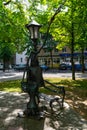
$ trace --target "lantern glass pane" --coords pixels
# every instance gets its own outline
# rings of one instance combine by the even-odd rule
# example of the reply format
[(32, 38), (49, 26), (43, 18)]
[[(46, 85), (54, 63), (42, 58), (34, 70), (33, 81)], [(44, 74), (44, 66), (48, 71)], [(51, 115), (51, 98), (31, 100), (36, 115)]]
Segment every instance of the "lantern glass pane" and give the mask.
[(29, 30), (31, 35), (31, 39), (35, 38), (34, 37), (34, 31), (33, 27), (29, 27)]
[(38, 37), (38, 27), (35, 26), (34, 29), (34, 38), (37, 39)]

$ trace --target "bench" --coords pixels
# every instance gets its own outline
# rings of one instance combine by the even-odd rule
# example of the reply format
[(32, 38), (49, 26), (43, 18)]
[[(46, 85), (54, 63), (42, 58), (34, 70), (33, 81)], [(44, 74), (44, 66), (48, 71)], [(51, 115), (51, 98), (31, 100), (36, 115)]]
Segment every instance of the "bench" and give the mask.
[[(44, 83), (48, 84), (48, 86), (44, 86), (44, 89), (48, 90), (50, 92), (54, 93), (54, 95), (49, 95), (42, 93), (40, 93), (36, 92), (36, 96), (38, 101), (38, 104), (42, 99), (47, 102), (46, 104), (45, 102), (44, 106), (48, 103), (50, 107), (52, 111), (54, 108), (54, 103), (57, 103), (57, 107), (58, 105), (61, 110), (63, 107), (65, 95), (65, 90), (64, 86), (58, 86), (54, 84), (49, 82), (46, 80), (44, 80)], [(29, 90), (29, 84), (26, 82), (22, 82), (21, 85), (22, 89), (24, 92), (28, 92)]]
[[(47, 95), (47, 94), (41, 93), (39, 94), (39, 98), (42, 99), (45, 101), (49, 103), (49, 106), (50, 106), (51, 110), (55, 109), (53, 107), (55, 106), (53, 105), (56, 102), (57, 104), (62, 109), (64, 105), (64, 98), (65, 98), (65, 89), (64, 86), (57, 86), (52, 83), (48, 82), (48, 81), (44, 80), (44, 82), (52, 86), (52, 87), (46, 87), (46, 86), (43, 87), (48, 90), (49, 92), (53, 92), (55, 95)], [(55, 95), (57, 95), (55, 96)], [(46, 103), (45, 104), (46, 104)]]

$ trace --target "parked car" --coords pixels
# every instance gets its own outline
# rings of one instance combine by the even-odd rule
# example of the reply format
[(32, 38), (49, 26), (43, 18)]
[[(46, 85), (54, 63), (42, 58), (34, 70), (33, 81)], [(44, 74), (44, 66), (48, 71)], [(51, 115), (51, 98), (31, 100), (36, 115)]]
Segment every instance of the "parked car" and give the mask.
[[(82, 69), (82, 65), (80, 64), (75, 64), (75, 69), (77, 70), (81, 70)], [(87, 63), (85, 63), (84, 66), (84, 70), (87, 70)]]
[[(59, 69), (62, 70), (72, 70), (72, 66), (73, 65), (69, 64), (62, 63), (61, 65), (60, 63)], [(76, 71), (81, 71), (82, 67), (82, 65), (80, 64), (74, 64), (75, 70)]]
[(15, 69), (13, 70), (17, 70), (20, 71), (25, 69), (26, 65), (27, 64), (16, 64), (13, 68)]
[(43, 71), (45, 71), (49, 69), (49, 67), (45, 65), (42, 65), (40, 66)]
[(74, 67), (75, 65), (75, 70), (78, 71), (80, 71), (82, 69), (82, 65), (80, 64), (75, 64)]
[(65, 63), (61, 63), (58, 68), (60, 69), (58, 70), (67, 70), (67, 65)]
[[(82, 65), (80, 64), (74, 64), (75, 70), (76, 71), (81, 71), (82, 67)], [(67, 70), (72, 70), (72, 65), (71, 64), (67, 64)]]
[(72, 70), (72, 66), (70, 62), (69, 64), (66, 64), (67, 70)]
[(84, 69), (87, 70), (87, 63), (84, 64)]

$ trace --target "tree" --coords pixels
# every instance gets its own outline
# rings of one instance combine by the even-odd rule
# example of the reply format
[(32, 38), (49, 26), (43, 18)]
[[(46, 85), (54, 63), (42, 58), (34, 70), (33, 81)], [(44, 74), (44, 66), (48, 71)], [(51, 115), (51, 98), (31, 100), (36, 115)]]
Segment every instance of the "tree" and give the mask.
[(4, 45), (3, 43), (1, 47), (0, 45), (0, 59), (4, 60), (3, 61), (3, 66), (4, 64), (3, 69), (4, 72), (6, 68), (10, 69), (9, 68), (10, 63), (11, 65), (10, 61), (15, 51), (14, 50), (13, 46), (11, 45), (8, 44), (10, 43), (4, 43)]
[[(87, 45), (86, 42), (87, 36), (86, 29), (87, 31), (86, 13), (87, 15), (86, 10), (87, 10), (85, 5), (86, 5), (85, 1), (84, 0), (79, 3), (77, 2), (79, 1), (73, 0), (74, 1), (70, 0), (72, 1), (67, 1), (65, 5), (66, 10), (62, 12), (57, 16), (53, 25), (52, 34), (53, 35), (55, 39), (59, 40), (58, 45), (59, 48), (63, 48), (66, 44), (70, 49), (71, 47), (71, 53), (72, 69), (72, 79), (76, 80), (75, 79), (75, 75), (74, 64), (74, 59), (73, 54), (77, 47), (78, 44), (78, 46), (82, 52), (82, 64), (84, 61), (84, 49)], [(84, 68), (84, 65), (83, 66)]]
[(84, 50), (87, 46), (87, 41), (86, 43), (87, 39), (87, 5), (85, 0), (82, 0), (82, 1), (78, 3), (77, 10), (78, 17), (77, 18), (78, 22), (77, 31), (77, 37), (76, 41), (78, 48), (78, 50), (82, 51), (81, 52), (81, 56), (82, 70), (83, 74), (84, 72)]
[[(74, 62), (74, 58), (73, 56), (75, 48), (76, 32), (77, 23), (76, 22), (76, 9), (77, 3), (76, 5), (76, 0), (71, 1), (73, 0), (69, 1), (65, 4), (65, 9), (68, 9), (65, 11), (63, 11), (56, 17), (55, 22), (53, 25), (54, 31), (53, 29), (52, 33), (55, 38), (55, 39), (59, 41), (59, 45), (57, 45), (61, 47), (61, 48), (65, 46), (65, 45), (69, 47), (71, 50), (71, 55), (72, 71), (72, 79), (75, 80), (75, 73)], [(55, 23), (57, 23), (57, 26), (55, 26)]]
[(4, 40), (9, 42), (10, 43), (14, 43), (15, 46), (13, 47), (18, 48), (16, 49), (20, 51), (20, 44), (22, 47), (25, 43), (26, 36), (25, 31), (25, 25), (27, 20), (26, 17), (22, 3), (18, 2), (11, 2), (10, 1), (9, 6), (4, 6), (3, 3), (0, 3), (1, 4), (0, 13), (0, 17), (1, 21), (0, 28), (1, 28), (0, 33), (1, 37), (0, 42), (3, 42)]
[[(57, 43), (53, 38), (51, 34), (48, 34), (48, 36), (44, 47), (42, 48), (46, 50), (50, 53), (51, 61), (51, 66), (53, 69), (53, 54), (52, 53), (54, 48), (55, 50)], [(41, 43), (43, 43), (43, 40), (46, 38), (47, 34), (46, 33), (41, 35), (43, 36), (41, 37), (42, 41)]]
[[(9, 61), (10, 59), (10, 57), (15, 53), (13, 52), (19, 51), (19, 52), (24, 50), (24, 48), (26, 40), (25, 26), (26, 20), (25, 14), (24, 12), (22, 3), (18, 2), (8, 2), (8, 4), (6, 3), (4, 4), (1, 0), (0, 5), (0, 49), (1, 59), (3, 59), (4, 67), (5, 69), (5, 65), (8, 59)], [(12, 51), (13, 50), (15, 51)]]

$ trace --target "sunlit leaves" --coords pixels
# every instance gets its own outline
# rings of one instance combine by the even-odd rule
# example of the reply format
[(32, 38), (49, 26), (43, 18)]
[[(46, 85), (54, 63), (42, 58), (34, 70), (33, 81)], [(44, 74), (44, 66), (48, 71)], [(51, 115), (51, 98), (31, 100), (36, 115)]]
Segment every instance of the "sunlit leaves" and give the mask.
[(41, 4), (46, 5), (46, 0), (41, 0)]
[[(62, 5), (63, 0), (25, 0), (26, 1), (18, 0), (14, 0), (10, 2), (8, 6), (4, 7), (4, 6), (2, 3), (2, 1), (0, 1), (0, 7), (1, 5), (0, 12), (0, 23), (1, 21), (0, 28), (0, 33), (1, 37), (0, 41), (3, 41), (4, 38), (6, 42), (8, 38), (10, 40), (8, 41), (14, 42), (16, 46), (21, 45), (22, 47), (24, 43), (26, 38), (25, 33), (25, 24), (34, 19), (38, 22), (43, 25), (41, 29), (42, 32), (46, 32), (47, 30), (50, 19), (55, 12), (61, 3)], [(82, 40), (83, 35), (80, 34), (82, 34), (83, 30), (85, 31), (85, 36), (84, 40), (86, 37), (86, 32), (87, 24), (86, 26), (87, 19), (86, 14), (87, 7), (86, 9), (86, 4), (85, 0), (83, 0), (80, 2), (76, 0), (71, 1), (67, 0), (63, 6), (63, 8), (59, 14), (55, 17), (55, 19), (51, 25), (50, 29), (50, 33), (51, 33), (55, 40), (59, 40), (61, 44), (63, 42), (69, 43), (70, 39), (70, 34), (72, 19), (72, 15), (71, 11), (73, 10), (74, 13), (73, 18), (74, 25), (75, 39), (79, 39), (80, 37), (80, 35)], [(67, 10), (65, 11), (63, 10), (67, 8)], [(79, 29), (78, 22), (80, 26), (81, 25)], [(6, 0), (3, 2), (7, 2)], [(74, 4), (71, 4), (72, 3)], [(3, 34), (5, 35), (2, 35)]]

